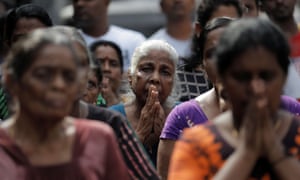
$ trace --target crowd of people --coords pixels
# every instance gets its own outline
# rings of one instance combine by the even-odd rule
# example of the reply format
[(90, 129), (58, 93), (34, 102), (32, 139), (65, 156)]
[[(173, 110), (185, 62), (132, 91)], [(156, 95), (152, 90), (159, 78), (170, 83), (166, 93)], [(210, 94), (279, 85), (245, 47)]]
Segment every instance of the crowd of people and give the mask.
[(73, 0), (72, 4), (74, 8), (73, 25), (55, 25), (45, 9), (31, 2), (14, 8), (13, 3), (2, 0), (0, 4), (0, 41), (1, 82), (0, 94), (0, 180), (88, 180), (143, 179), (147, 180), (240, 179), (292, 179), (300, 179), (300, 29), (294, 17), (295, 0), (201, 0), (198, 5), (195, 0), (160, 0), (160, 7), (166, 18), (166, 25), (147, 38), (140, 32), (110, 24), (108, 20), (108, 8), (111, 0)]

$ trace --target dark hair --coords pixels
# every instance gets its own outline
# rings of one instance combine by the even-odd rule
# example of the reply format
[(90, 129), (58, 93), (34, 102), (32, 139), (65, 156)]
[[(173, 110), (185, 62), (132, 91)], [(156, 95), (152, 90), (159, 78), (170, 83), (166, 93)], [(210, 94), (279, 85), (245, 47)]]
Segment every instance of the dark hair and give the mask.
[(1, 2), (3, 4), (6, 11), (14, 7), (15, 3), (14, 3), (10, 0), (0, 0), (0, 4)]
[[(119, 46), (115, 43), (111, 41), (101, 40), (100, 41), (96, 41), (90, 45), (90, 51), (91, 51), (93, 55), (92, 54), (94, 61), (95, 61), (94, 52), (95, 54), (96, 49), (100, 46), (109, 46), (113, 48), (117, 53), (117, 54), (121, 68), (121, 72), (123, 73), (123, 59), (122, 52)], [(97, 62), (95, 62), (93, 63), (97, 64)]]
[(49, 15), (45, 9), (37, 5), (33, 4), (26, 4), (18, 7), (9, 12), (9, 13), (7, 16), (7, 22), (6, 29), (7, 27), (6, 34), (6, 39), (7, 41), (11, 41), (15, 27), (18, 21), (22, 18), (35, 18), (37, 19), (43, 24), (47, 27), (49, 27), (53, 25), (52, 21)]
[(23, 75), (34, 62), (37, 56), (42, 49), (46, 46), (50, 44), (61, 45), (66, 47), (70, 49), (74, 58), (75, 63), (78, 65), (78, 60), (76, 55), (71, 41), (62, 33), (49, 29), (38, 29), (26, 35), (12, 46), (11, 50), (8, 55), (6, 59), (5, 69), (17, 80), (21, 79)]
[(254, 19), (250, 18), (236, 21), (232, 23), (225, 29), (220, 38), (218, 46), (216, 50), (216, 55), (218, 74), (223, 75), (232, 63), (238, 59), (236, 57), (249, 49), (254, 49), (258, 47), (262, 47), (275, 55), (278, 63), (285, 74), (287, 74), (289, 63), (290, 63), (289, 58), (290, 48), (287, 40), (280, 29), (270, 21), (265, 19), (258, 18)]
[(204, 46), (207, 39), (208, 34), (212, 31), (221, 27), (225, 27), (229, 24), (234, 20), (233, 18), (225, 17), (217, 17), (219, 18), (215, 18), (208, 22), (206, 26), (203, 29), (203, 30), (200, 35), (198, 44), (199, 46), (199, 58), (198, 62), (201, 64), (203, 64), (203, 56)]
[[(221, 6), (231, 6), (235, 7), (239, 17), (241, 17), (243, 12), (242, 11), (239, 0), (202, 0), (202, 1), (199, 5), (197, 11), (197, 21), (203, 29), (211, 18), (213, 13)], [(201, 59), (201, 54), (200, 52), (201, 50), (199, 46), (199, 36), (198, 38), (196, 34), (193, 35), (191, 50), (192, 48), (192, 54), (190, 58), (185, 67), (186, 71), (192, 71), (193, 68), (202, 63), (202, 62), (198, 60)]]

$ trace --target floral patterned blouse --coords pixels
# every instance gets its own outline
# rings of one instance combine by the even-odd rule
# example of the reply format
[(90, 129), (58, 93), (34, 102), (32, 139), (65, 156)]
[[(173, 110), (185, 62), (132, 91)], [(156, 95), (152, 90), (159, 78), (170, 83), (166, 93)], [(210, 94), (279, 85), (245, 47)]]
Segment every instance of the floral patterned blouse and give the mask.
[[(170, 165), (168, 178), (171, 180), (176, 179), (192, 180), (197, 179), (201, 180), (208, 179), (212, 179), (213, 177), (223, 165), (227, 158), (234, 152), (234, 148), (224, 139), (214, 124), (204, 124), (184, 130), (183, 135), (180, 140), (176, 142)], [(296, 157), (300, 160), (300, 119), (294, 118), (286, 135), (282, 142), (286, 148), (286, 153)], [(260, 179), (262, 180), (277, 179), (275, 173), (273, 172), (271, 164), (265, 158), (260, 158), (253, 169), (249, 179)]]

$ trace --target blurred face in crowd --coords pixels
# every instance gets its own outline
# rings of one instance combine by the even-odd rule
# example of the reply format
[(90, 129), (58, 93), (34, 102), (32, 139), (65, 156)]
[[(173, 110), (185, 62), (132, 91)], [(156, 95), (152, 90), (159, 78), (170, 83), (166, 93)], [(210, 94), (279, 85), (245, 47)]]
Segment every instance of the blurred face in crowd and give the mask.
[(216, 68), (213, 61), (213, 56), (217, 46), (220, 36), (224, 30), (224, 29), (225, 28), (221, 27), (211, 31), (207, 34), (207, 37), (204, 45), (203, 56), (203, 64), (208, 77), (214, 85), (214, 86), (220, 96), (224, 95), (224, 89), (222, 85), (218, 79), (217, 78), (217, 73)]
[(44, 28), (47, 26), (41, 22), (41, 21), (36, 18), (31, 18), (23, 17), (25, 18), (20, 18), (16, 23), (15, 29), (14, 30), (12, 36), (11, 42), (14, 43), (23, 36), (28, 33), (36, 29), (40, 28)]
[(143, 57), (139, 62), (135, 71), (130, 77), (129, 81), (138, 101), (145, 105), (146, 101), (149, 87), (152, 85), (156, 86), (158, 93), (160, 103), (163, 104), (171, 93), (173, 86), (174, 77), (175, 71), (175, 67), (168, 53), (164, 51), (160, 50), (150, 50), (147, 56)]
[(231, 5), (220, 5), (212, 14), (210, 18), (210, 20), (214, 18), (226, 16), (227, 17), (236, 18), (240, 17), (239, 16), (238, 12), (235, 6)]
[(56, 119), (60, 119), (68, 115), (77, 96), (79, 86), (78, 83), (77, 67), (74, 56), (69, 48), (59, 45), (50, 44), (40, 49), (36, 56), (34, 61), (19, 80), (14, 83), (13, 89), (14, 95), (16, 95), (20, 103), (22, 111), (26, 111), (27, 113), (34, 114), (38, 117), (44, 117)]
[(97, 98), (100, 92), (100, 82), (98, 80), (96, 73), (92, 70), (90, 70), (88, 74), (88, 80), (87, 84), (86, 89), (83, 95), (82, 100), (88, 103), (92, 104), (96, 104)]
[(95, 23), (100, 23), (101, 19), (106, 18), (107, 10), (109, 4), (109, 0), (73, 0), (74, 15), (73, 16), (75, 23), (80, 27), (84, 27), (92, 25)]
[(243, 52), (234, 59), (232, 63), (225, 72), (222, 78), (222, 81), (227, 93), (230, 98), (234, 111), (239, 112), (239, 116), (242, 117), (251, 99), (255, 98), (257, 99), (266, 97), (270, 113), (274, 113), (278, 109), (280, 102), (280, 96), (282, 92), (282, 88), (285, 82), (286, 76), (282, 69), (278, 63), (277, 58), (273, 53), (261, 46), (254, 48), (249, 48)]
[(269, 17), (277, 21), (283, 21), (288, 19), (293, 18), (294, 9), (296, 2), (296, 0), (263, 0), (262, 2), (263, 8)]
[(195, 0), (161, 0), (161, 3), (160, 3), (162, 11), (170, 18), (176, 19), (188, 16), (191, 16), (194, 11), (195, 7)]
[(255, 0), (241, 0), (241, 2), (243, 9), (243, 17), (257, 17), (259, 14), (259, 10), (258, 3), (257, 5)]
[(100, 45), (102, 46), (98, 46), (94, 52), (94, 55), (95, 59), (101, 66), (103, 77), (108, 79), (108, 84), (105, 84), (109, 86), (110, 86), (113, 92), (117, 93), (120, 87), (122, 76), (122, 69), (119, 57), (118, 56), (117, 51), (112, 47), (108, 45)]
[(87, 53), (85, 48), (79, 43), (75, 41), (74, 40), (73, 44), (75, 48), (77, 56), (78, 56), (79, 66), (78, 72), (79, 82), (80, 89), (79, 90), (78, 98), (81, 98), (82, 95), (85, 90), (86, 85), (88, 77), (89, 67), (89, 61)]

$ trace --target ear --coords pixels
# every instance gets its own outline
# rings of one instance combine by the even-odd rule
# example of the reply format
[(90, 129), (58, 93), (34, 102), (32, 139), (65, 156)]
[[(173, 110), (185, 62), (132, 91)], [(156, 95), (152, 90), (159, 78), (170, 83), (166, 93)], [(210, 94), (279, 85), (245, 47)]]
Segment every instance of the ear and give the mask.
[(199, 22), (195, 22), (194, 26), (195, 32), (196, 37), (199, 38), (201, 33), (202, 33), (202, 29), (203, 30)]

